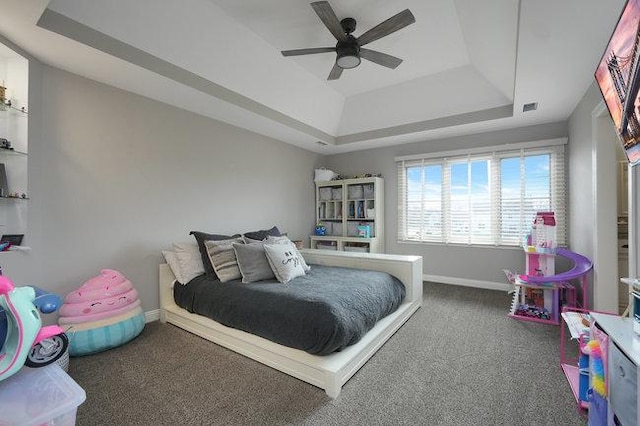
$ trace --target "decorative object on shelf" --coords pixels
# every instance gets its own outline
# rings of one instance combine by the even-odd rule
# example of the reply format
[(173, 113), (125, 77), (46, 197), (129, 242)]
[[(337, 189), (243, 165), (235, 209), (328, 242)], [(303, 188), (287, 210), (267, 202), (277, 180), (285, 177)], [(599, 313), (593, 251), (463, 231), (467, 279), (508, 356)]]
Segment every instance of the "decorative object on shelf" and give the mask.
[(11, 142), (5, 138), (0, 138), (0, 149), (13, 150), (12, 145), (11, 147)]
[(315, 173), (314, 182), (317, 182), (330, 181), (337, 177), (339, 175), (338, 174), (331, 170), (323, 167), (321, 168), (315, 169)]
[(6, 100), (5, 101), (6, 91), (6, 87), (4, 87), (4, 81), (1, 85), (0, 83), (0, 103), (1, 103), (5, 104)]
[(0, 192), (2, 192), (1, 196), (0, 194), (0, 198), (21, 199), (26, 200), (30, 199), (26, 193), (21, 193), (16, 191), (14, 192), (4, 193), (4, 192), (0, 187)]
[(371, 236), (371, 226), (367, 224), (363, 224), (365, 225), (358, 225), (357, 229), (358, 231), (358, 236), (364, 238), (370, 238)]
[(141, 308), (137, 292), (130, 281), (117, 271), (109, 269), (103, 269), (99, 275), (88, 280), (79, 288), (66, 296), (65, 301), (60, 310), (59, 324), (65, 329), (70, 341), (70, 356), (77, 356), (87, 355), (107, 350), (121, 345), (138, 336), (143, 329), (145, 324), (144, 314)]
[(315, 235), (321, 236), (325, 236), (326, 234), (326, 228), (323, 224), (322, 222), (318, 222), (318, 223), (315, 228)]
[(24, 234), (3, 234), (0, 238), (0, 243), (8, 243), (12, 245), (13, 246), (20, 246), (23, 240), (24, 236)]
[(354, 175), (349, 178), (356, 179), (361, 179), (365, 178), (378, 177), (382, 178), (384, 176), (380, 173), (367, 173), (359, 175)]

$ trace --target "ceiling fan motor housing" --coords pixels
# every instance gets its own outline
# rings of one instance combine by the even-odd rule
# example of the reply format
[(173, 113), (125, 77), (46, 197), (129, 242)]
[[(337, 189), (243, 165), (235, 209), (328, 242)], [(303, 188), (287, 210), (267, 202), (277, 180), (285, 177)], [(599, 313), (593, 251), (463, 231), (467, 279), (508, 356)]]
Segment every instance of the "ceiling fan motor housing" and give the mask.
[(360, 55), (360, 47), (355, 37), (349, 34), (346, 41), (342, 42), (339, 41), (336, 45), (336, 49), (337, 57), (336, 62), (340, 68), (348, 69), (357, 67), (361, 62)]
[(350, 34), (354, 32), (356, 28), (356, 20), (353, 18), (345, 18), (340, 21), (340, 24), (344, 30), (345, 34)]

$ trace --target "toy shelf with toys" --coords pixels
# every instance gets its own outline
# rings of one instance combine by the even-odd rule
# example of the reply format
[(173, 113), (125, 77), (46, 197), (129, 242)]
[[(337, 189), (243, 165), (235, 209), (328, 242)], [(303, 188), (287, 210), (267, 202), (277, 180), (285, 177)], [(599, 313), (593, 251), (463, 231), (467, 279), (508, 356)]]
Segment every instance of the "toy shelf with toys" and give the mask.
[[(587, 274), (592, 270), (592, 263), (588, 258), (561, 247), (557, 247), (555, 232), (555, 220), (553, 212), (538, 212), (532, 226), (532, 231), (526, 238), (524, 249), (526, 256), (526, 274), (513, 274), (505, 270), (510, 281), (514, 286), (512, 303), (508, 316), (521, 320), (560, 325), (560, 314), (562, 307), (578, 307), (576, 289), (572, 281), (579, 281), (582, 298), (580, 306), (587, 307)], [(572, 267), (567, 271), (555, 274), (555, 263), (558, 256), (565, 258), (572, 262)]]
[[(587, 409), (589, 405), (587, 393), (589, 388), (589, 352), (588, 345), (590, 338), (590, 331), (591, 323), (589, 311), (577, 308), (565, 307), (562, 311), (561, 315), (564, 325), (561, 329), (560, 347), (561, 359), (561, 367), (566, 377), (575, 398), (580, 408)], [(577, 342), (579, 347), (577, 357), (568, 357), (566, 354), (566, 343), (568, 339), (566, 335), (565, 330), (569, 332), (570, 339)]]

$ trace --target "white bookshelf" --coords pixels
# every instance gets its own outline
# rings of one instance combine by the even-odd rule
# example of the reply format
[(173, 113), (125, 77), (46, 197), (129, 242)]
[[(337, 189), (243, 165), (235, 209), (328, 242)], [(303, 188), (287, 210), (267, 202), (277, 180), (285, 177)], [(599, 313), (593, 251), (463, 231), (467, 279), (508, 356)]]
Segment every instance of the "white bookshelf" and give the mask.
[(349, 179), (324, 182), (316, 182), (316, 223), (321, 223), (327, 228), (324, 236), (314, 235), (310, 236), (310, 247), (314, 249), (322, 249), (344, 251), (356, 251), (378, 253), (384, 252), (384, 179), (378, 177)]

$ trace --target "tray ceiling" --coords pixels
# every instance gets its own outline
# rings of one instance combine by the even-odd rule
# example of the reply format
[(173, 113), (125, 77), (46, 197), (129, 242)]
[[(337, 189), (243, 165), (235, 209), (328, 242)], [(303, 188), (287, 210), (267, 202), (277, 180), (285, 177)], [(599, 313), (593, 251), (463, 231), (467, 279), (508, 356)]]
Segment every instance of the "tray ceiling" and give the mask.
[[(336, 43), (308, 3), (297, 0), (184, 0), (180, 2), (149, 0), (20, 1), (7, 0), (0, 18), (0, 33), (45, 63), (314, 151), (332, 153), (565, 120), (593, 80), (593, 72), (625, 1), (571, 0), (560, 2), (549, 0), (432, 0), (427, 2), (419, 0), (330, 0), (338, 18), (352, 17), (357, 20), (356, 36), (406, 8), (411, 10), (417, 22), (366, 47), (404, 59), (397, 69), (389, 69), (364, 60), (356, 69), (345, 70), (339, 80), (326, 81), (336, 54), (332, 53), (283, 58), (280, 50), (332, 46)], [(538, 110), (522, 113), (524, 103), (538, 102)]]

